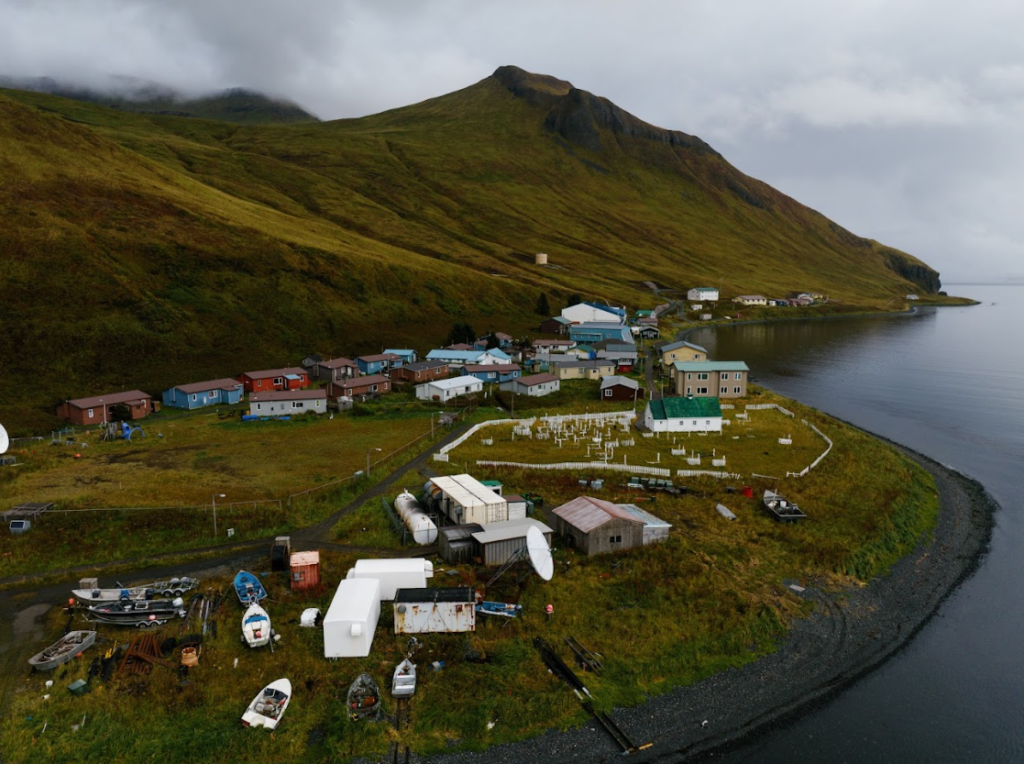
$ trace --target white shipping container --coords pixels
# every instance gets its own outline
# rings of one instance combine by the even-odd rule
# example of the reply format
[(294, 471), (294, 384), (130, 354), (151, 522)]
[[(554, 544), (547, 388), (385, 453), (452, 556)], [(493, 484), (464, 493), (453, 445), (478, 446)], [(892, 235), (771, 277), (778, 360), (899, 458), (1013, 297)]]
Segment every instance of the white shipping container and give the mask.
[(348, 579), (341, 581), (326, 615), (323, 620), (325, 658), (365, 657), (369, 655), (375, 630), (380, 616), (380, 582), (376, 579)]
[(475, 631), (475, 601), (473, 589), (469, 587), (456, 587), (458, 588), (402, 589), (396, 596), (394, 607), (395, 634), (458, 633)]
[(394, 600), (396, 592), (399, 588), (418, 589), (427, 587), (427, 579), (433, 577), (433, 562), (420, 558), (400, 558), (396, 559), (370, 559), (358, 560), (353, 568), (349, 569), (345, 580), (360, 579), (373, 579), (379, 582), (379, 600), (384, 601)]

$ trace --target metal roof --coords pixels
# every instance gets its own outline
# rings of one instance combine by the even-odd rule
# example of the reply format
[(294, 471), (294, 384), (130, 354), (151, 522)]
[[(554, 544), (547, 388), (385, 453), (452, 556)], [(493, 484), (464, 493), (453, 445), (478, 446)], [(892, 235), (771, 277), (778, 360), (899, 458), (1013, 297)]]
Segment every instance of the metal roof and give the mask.
[(427, 482), (442, 491), (455, 502), (465, 508), (488, 507), (505, 503), (501, 496), (467, 473), (453, 476), (441, 476), (432, 478)]
[(657, 517), (634, 504), (619, 504), (618, 506), (644, 522), (646, 527), (672, 528), (672, 524)]
[(706, 353), (708, 352), (704, 347), (684, 341), (675, 341), (660, 346), (659, 350), (663, 353), (671, 351), (682, 347), (686, 347)]
[(674, 366), (677, 371), (690, 372), (745, 371), (749, 371), (749, 367), (743, 361), (675, 361)]
[(574, 527), (584, 532), (589, 532), (613, 519), (621, 519), (631, 522), (643, 523), (642, 521), (610, 502), (586, 496), (581, 496), (554, 509), (553, 513), (561, 518)]
[(516, 382), (521, 385), (528, 387), (549, 382), (555, 382), (559, 381), (558, 378), (551, 374), (547, 373), (539, 373), (519, 378)]
[(319, 551), (308, 551), (304, 552), (300, 552), (292, 553), (290, 557), (290, 566), (306, 566), (319, 564)]
[(290, 367), (286, 368), (273, 369), (257, 371), (243, 372), (241, 376), (246, 376), (252, 379), (258, 379), (274, 377), (282, 377), (288, 374), (292, 374), (300, 376), (306, 375), (306, 371), (303, 368)]
[(327, 361), (323, 361), (318, 365), (333, 369), (345, 367), (357, 367), (356, 363), (350, 359), (341, 357)]
[(372, 355), (368, 355), (357, 357), (357, 360), (361, 360), (370, 363), (391, 360), (400, 360), (401, 357), (393, 353), (385, 352), (386, 353)]
[(175, 386), (174, 388), (184, 393), (189, 394), (204, 392), (215, 390), (236, 390), (243, 384), (232, 378), (223, 378), (221, 379)]
[(473, 587), (437, 587), (435, 588), (401, 588), (397, 590), (395, 597), (395, 603), (432, 603), (436, 602), (457, 603), (475, 603), (475, 595)]
[(508, 372), (521, 371), (521, 367), (517, 364), (511, 363), (509, 364), (467, 364), (463, 367), (466, 373), (493, 372)]
[(721, 408), (718, 399), (714, 397), (672, 397), (648, 402), (648, 407), (654, 419), (662, 420), (684, 418), (709, 418), (722, 416)]
[(308, 390), (296, 390), (274, 391), (259, 393), (252, 393), (249, 398), (250, 402), (266, 402), (296, 400), (326, 399), (327, 395), (326, 390), (322, 389)]
[(417, 387), (426, 385), (445, 390), (463, 387), (474, 387), (478, 384), (482, 390), (483, 381), (471, 375), (462, 375), (462, 376), (433, 380)]
[(355, 377), (332, 384), (344, 388), (351, 388), (353, 389), (374, 384), (379, 384), (385, 382), (390, 382), (389, 378), (379, 374), (374, 375), (360, 376)]
[(467, 524), (449, 526), (445, 526), (438, 529), (438, 532), (446, 537), (449, 542), (471, 538), (473, 534), (483, 530), (483, 526), (475, 523)]
[(554, 362), (555, 368), (614, 368), (615, 362), (609, 359), (603, 360), (570, 361), (558, 362)]
[(545, 534), (553, 533), (553, 529), (540, 521), (529, 517), (495, 523), (490, 523), (484, 526), (483, 530), (472, 534), (473, 538), (480, 544), (484, 544), (518, 538), (525, 538), (530, 527), (535, 527)]
[(636, 380), (620, 375), (611, 375), (603, 378), (600, 384), (600, 389), (602, 390), (608, 387), (619, 385), (635, 390), (639, 388), (639, 384)]
[(139, 390), (133, 390), (124, 392), (86, 398), (68, 400), (67, 402), (72, 405), (79, 408), (84, 408), (97, 407), (103, 405), (112, 405), (121, 404), (146, 400), (151, 400), (151, 396), (148, 394)]
[(437, 360), (425, 360), (406, 364), (401, 368), (413, 371), (419, 371), (440, 368), (448, 365), (445, 361)]

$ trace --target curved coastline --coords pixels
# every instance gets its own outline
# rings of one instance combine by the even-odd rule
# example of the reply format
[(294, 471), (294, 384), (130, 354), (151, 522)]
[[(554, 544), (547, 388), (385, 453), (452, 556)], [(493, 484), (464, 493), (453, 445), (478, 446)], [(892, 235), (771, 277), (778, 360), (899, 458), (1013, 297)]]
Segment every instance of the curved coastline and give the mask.
[[(697, 761), (756, 738), (829, 699), (897, 654), (927, 624), (944, 600), (973, 573), (987, 550), (998, 504), (979, 482), (906, 447), (887, 441), (935, 476), (941, 505), (933, 534), (881, 576), (863, 586), (827, 591), (808, 580), (805, 592), (786, 591), (817, 603), (813, 615), (796, 621), (775, 652), (741, 668), (724, 671), (690, 686), (677, 688), (640, 705), (613, 711), (615, 721), (633, 740), (654, 745), (629, 757), (632, 762)], [(533, 739), (497, 746), (480, 753), (462, 752), (427, 757), (432, 764), (534, 764), (538, 761), (604, 761), (620, 754), (608, 735), (593, 722), (566, 732), (550, 732)]]

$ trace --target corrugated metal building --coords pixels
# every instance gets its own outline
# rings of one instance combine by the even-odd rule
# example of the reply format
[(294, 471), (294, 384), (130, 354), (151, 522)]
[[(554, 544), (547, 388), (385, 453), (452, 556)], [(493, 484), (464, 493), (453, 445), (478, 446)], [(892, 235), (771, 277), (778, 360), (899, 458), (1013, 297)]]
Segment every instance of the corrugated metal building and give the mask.
[(475, 631), (475, 595), (472, 587), (454, 587), (446, 588), (399, 589), (395, 595), (394, 610), (395, 634), (454, 633), (461, 633)]
[(536, 527), (542, 532), (550, 548), (554, 531), (541, 521), (530, 518), (522, 518), (487, 525), (482, 529), (471, 534), (478, 550), (476, 556), (481, 557), (485, 566), (500, 566), (526, 546), (526, 536), (530, 527)]
[(645, 545), (661, 541), (667, 540), (672, 525), (666, 521), (658, 518), (635, 504), (620, 504), (616, 505), (644, 522), (643, 537), (643, 544)]
[(626, 550), (642, 546), (644, 522), (613, 503), (583, 495), (554, 509), (552, 513), (558, 532), (565, 536), (568, 546), (590, 555)]
[(424, 487), (426, 494), (437, 510), (445, 515), (456, 524), (469, 523), (485, 524), (509, 520), (507, 502), (499, 495), (468, 474), (430, 478)]
[(471, 563), (476, 555), (476, 543), (472, 536), (474, 533), (484, 530), (482, 525), (474, 523), (442, 527), (438, 529), (438, 540), (439, 554), (443, 560), (451, 564), (460, 564)]

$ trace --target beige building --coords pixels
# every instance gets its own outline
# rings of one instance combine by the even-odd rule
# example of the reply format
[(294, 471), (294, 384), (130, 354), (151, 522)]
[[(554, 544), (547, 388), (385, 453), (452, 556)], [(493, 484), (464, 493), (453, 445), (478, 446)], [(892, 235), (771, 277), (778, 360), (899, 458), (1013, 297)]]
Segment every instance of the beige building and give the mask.
[(706, 348), (683, 341), (677, 341), (663, 345), (658, 349), (661, 354), (662, 374), (669, 374), (673, 373), (673, 364), (680, 361), (689, 362), (707, 361), (707, 353)]
[(733, 302), (745, 306), (767, 306), (767, 298), (761, 295), (741, 295), (733, 298)]
[(552, 364), (551, 372), (560, 380), (575, 379), (589, 379), (596, 380), (606, 376), (610, 376), (616, 373), (616, 361), (602, 359), (596, 360), (556, 362)]
[(743, 361), (704, 361), (702, 362), (676, 362), (674, 366), (675, 394), (681, 396), (731, 398), (746, 397), (749, 369)]

